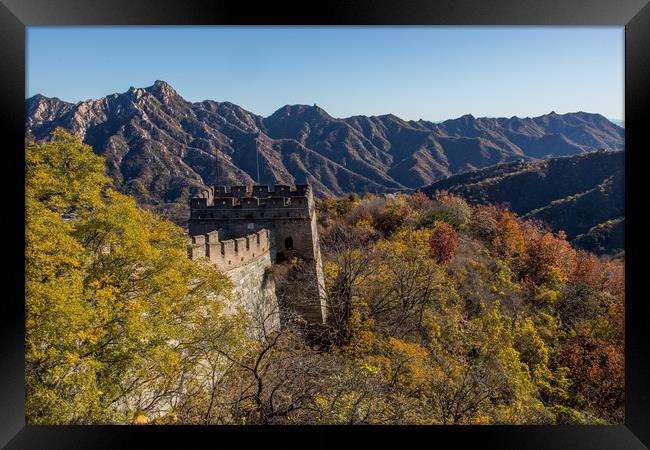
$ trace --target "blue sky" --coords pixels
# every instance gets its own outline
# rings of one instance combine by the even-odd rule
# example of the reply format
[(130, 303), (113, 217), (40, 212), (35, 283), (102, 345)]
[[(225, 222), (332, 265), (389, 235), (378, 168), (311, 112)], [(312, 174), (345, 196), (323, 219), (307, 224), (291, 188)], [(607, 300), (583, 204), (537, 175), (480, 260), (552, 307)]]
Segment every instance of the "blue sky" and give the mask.
[(623, 119), (624, 77), (624, 27), (215, 27), (157, 27), (29, 27), (27, 33), (27, 98), (38, 93), (72, 102), (94, 98), (128, 90), (130, 86), (147, 87), (158, 79), (168, 82), (187, 100), (198, 101), (208, 99), (233, 102), (255, 113), (266, 116), (286, 104), (317, 104), (334, 116), (394, 114), (408, 120), (442, 120), (470, 113), (478, 117), (536, 116), (553, 111), (560, 113), (578, 111), (597, 112), (613, 119)]

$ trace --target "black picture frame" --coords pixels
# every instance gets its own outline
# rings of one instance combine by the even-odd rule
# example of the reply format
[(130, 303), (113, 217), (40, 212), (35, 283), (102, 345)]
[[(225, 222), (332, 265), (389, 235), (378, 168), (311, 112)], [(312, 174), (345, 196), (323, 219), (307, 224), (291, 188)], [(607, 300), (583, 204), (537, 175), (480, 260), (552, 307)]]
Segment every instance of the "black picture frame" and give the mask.
[[(3, 0), (0, 6), (0, 119), (6, 130), (2, 143), (3, 221), (7, 231), (3, 234), (4, 253), (0, 352), (0, 443), (10, 449), (33, 448), (95, 448), (150, 447), (153, 441), (178, 447), (195, 447), (198, 438), (213, 445), (226, 445), (225, 436), (238, 438), (236, 445), (250, 445), (247, 440), (255, 436), (265, 443), (287, 445), (340, 444), (348, 433), (360, 434), (365, 446), (379, 444), (393, 434), (402, 435), (415, 445), (438, 445), (443, 441), (452, 442), (455, 448), (474, 443), (473, 447), (507, 449), (640, 449), (650, 447), (650, 365), (648, 311), (645, 295), (643, 261), (648, 249), (644, 237), (643, 154), (649, 150), (647, 131), (643, 128), (650, 97), (650, 5), (647, 0), (447, 0), (440, 1), (332, 0), (325, 2), (286, 4), (224, 1), (120, 0)], [(24, 255), (24, 173), (25, 27), (40, 25), (155, 25), (486, 25), (625, 25), (626, 237), (626, 420), (623, 426), (556, 426), (308, 427), (204, 427), (182, 426), (147, 427), (121, 426), (25, 426), (24, 403), (24, 302), (24, 266), (18, 262)], [(299, 435), (289, 437), (288, 431)]]

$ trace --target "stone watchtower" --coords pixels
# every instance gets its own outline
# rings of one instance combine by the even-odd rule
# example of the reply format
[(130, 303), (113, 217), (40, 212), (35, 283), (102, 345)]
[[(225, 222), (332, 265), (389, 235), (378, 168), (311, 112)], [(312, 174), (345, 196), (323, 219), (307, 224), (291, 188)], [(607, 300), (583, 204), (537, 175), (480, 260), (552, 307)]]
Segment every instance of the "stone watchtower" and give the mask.
[(229, 191), (225, 186), (215, 186), (190, 200), (191, 211), (188, 226), (194, 247), (189, 254), (191, 258), (206, 257), (226, 274), (238, 272), (255, 278), (254, 267), (259, 266), (261, 260), (267, 260), (271, 264), (297, 257), (303, 261), (301, 275), (291, 277), (288, 283), (295, 283), (287, 290), (301, 293), (300, 306), (295, 308), (307, 321), (321, 323), (325, 322), (325, 302), (322, 264), (317, 231), (315, 207), (312, 191), (310, 185), (297, 185), (293, 188), (286, 185), (275, 185), (272, 192), (268, 186), (232, 186)]

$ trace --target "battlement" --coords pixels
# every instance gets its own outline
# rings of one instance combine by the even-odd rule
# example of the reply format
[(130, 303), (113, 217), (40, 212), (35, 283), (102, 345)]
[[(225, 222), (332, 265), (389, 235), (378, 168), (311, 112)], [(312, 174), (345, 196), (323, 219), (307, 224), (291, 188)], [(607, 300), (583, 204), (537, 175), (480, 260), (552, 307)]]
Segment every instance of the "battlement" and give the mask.
[(272, 243), (270, 232), (266, 229), (262, 229), (257, 232), (240, 238), (224, 240), (219, 240), (219, 231), (214, 231), (201, 235), (196, 235), (191, 237), (192, 244), (189, 250), (189, 255), (190, 259), (199, 259), (205, 257), (212, 263), (216, 265), (219, 270), (224, 271), (228, 271), (245, 265), (271, 251)]
[[(244, 186), (214, 186), (192, 198), (190, 204), (191, 208), (224, 207), (249, 206), (264, 206), (268, 204), (275, 206), (288, 206), (292, 204), (291, 200), (295, 198), (313, 198), (310, 185), (306, 184), (292, 186), (284, 185), (274, 185), (273, 191), (266, 185)], [(258, 199), (256, 205), (254, 199)]]
[(314, 202), (311, 187), (307, 185), (298, 185), (294, 188), (284, 185), (275, 185), (274, 190), (270, 191), (268, 186), (253, 186), (249, 188), (245, 186), (232, 186), (229, 191), (225, 186), (216, 186), (191, 199), (190, 204), (190, 226), (192, 234), (201, 234), (205, 230), (199, 225), (202, 220), (229, 222), (241, 220), (269, 221), (281, 219), (310, 219), (314, 212)]

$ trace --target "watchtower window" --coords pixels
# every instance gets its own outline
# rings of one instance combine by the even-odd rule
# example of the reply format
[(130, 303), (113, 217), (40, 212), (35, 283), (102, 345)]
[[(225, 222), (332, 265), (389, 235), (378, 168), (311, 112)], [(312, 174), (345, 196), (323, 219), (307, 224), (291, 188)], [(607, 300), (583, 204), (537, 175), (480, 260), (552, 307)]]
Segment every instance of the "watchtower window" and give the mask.
[(285, 240), (284, 245), (285, 249), (289, 250), (293, 249), (293, 241), (292, 237), (287, 237)]

